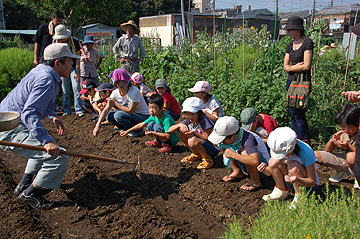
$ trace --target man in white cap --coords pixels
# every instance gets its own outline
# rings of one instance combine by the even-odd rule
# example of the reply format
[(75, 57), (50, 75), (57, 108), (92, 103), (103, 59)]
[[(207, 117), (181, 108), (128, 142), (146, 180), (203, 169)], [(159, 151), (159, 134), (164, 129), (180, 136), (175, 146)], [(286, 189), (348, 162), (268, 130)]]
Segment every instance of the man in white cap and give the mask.
[[(129, 20), (129, 21), (120, 25), (121, 27), (126, 33), (122, 35), (116, 43), (113, 48), (113, 52), (117, 60), (118, 60), (122, 63), (122, 67), (130, 73), (139, 72), (139, 62), (143, 61), (145, 57), (145, 50), (143, 45), (139, 36), (140, 30), (139, 28), (133, 20)], [(120, 55), (118, 54), (120, 49)], [(138, 54), (140, 49), (140, 55)]]
[(56, 127), (59, 135), (64, 134), (64, 126), (60, 118), (56, 117), (55, 109), (57, 100), (56, 98), (61, 86), (61, 77), (67, 77), (70, 71), (73, 58), (79, 58), (79, 56), (72, 54), (66, 43), (55, 43), (46, 47), (44, 51), (44, 59), (43, 63), (32, 69), (8, 95), (3, 100), (0, 104), (0, 112), (14, 111), (20, 113), (20, 123), (18, 127), (10, 131), (4, 132), (0, 132), (0, 140), (4, 140), (9, 141), (37, 146), (44, 146), (47, 152), (5, 147), (1, 147), (5, 150), (10, 149), (27, 158), (28, 160), (25, 172), (20, 182), (14, 190), (14, 194), (19, 195), (19, 198), (28, 203), (31, 207), (39, 209), (49, 209), (53, 207), (54, 203), (46, 201), (42, 196), (59, 187), (64, 176), (68, 162), (68, 156), (64, 155), (59, 155), (59, 147), (43, 126), (41, 120), (46, 117), (52, 120)]

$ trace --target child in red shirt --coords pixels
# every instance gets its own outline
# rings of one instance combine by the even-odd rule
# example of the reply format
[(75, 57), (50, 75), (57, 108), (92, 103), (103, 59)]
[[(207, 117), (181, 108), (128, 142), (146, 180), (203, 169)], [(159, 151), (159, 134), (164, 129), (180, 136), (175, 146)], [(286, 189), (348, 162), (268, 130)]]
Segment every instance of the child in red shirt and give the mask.
[(179, 104), (173, 95), (170, 93), (171, 91), (167, 84), (165, 79), (158, 79), (155, 84), (156, 92), (163, 97), (164, 101), (164, 105), (163, 108), (175, 121), (179, 120), (181, 112), (181, 110)]

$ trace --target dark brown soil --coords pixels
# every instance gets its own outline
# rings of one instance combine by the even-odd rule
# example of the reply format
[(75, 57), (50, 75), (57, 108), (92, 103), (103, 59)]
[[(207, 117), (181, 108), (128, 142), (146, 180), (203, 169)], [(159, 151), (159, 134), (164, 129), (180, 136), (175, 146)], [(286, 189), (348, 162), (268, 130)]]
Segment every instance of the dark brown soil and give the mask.
[[(263, 177), (267, 188), (254, 193), (244, 192), (238, 188), (247, 181), (225, 183), (220, 180), (227, 172), (222, 163), (221, 155), (216, 158), (215, 166), (203, 173), (197, 170), (196, 165), (182, 166), (179, 160), (190, 152), (181, 145), (176, 147), (173, 153), (166, 154), (160, 153), (154, 148), (145, 147), (144, 142), (148, 137), (133, 138), (129, 137), (121, 137), (109, 126), (104, 126), (96, 139), (92, 135), (93, 123), (88, 120), (89, 115), (81, 119), (74, 116), (65, 116), (64, 121), (67, 133), (63, 136), (57, 136), (54, 126), (47, 120), (43, 123), (60, 145), (68, 150), (112, 157), (134, 162), (140, 157), (142, 169), (142, 181), (138, 180), (131, 166), (81, 158), (71, 157), (66, 175), (60, 189), (52, 191), (47, 197), (48, 200), (57, 201), (58, 207), (48, 211), (41, 211), (32, 209), (11, 194), (25, 169), (26, 160), (11, 152), (0, 151), (0, 210), (0, 238), (143, 238), (202, 238), (206, 239), (217, 238), (225, 233), (227, 223), (231, 222), (234, 215), (243, 222), (245, 228), (249, 226), (249, 217), (255, 217), (264, 204), (260, 197), (272, 190), (272, 179)], [(326, 182), (329, 175), (333, 173), (332, 169), (320, 167), (319, 172), (322, 183)], [(341, 184), (350, 189), (354, 180), (347, 180)], [(340, 183), (333, 186), (338, 187)]]

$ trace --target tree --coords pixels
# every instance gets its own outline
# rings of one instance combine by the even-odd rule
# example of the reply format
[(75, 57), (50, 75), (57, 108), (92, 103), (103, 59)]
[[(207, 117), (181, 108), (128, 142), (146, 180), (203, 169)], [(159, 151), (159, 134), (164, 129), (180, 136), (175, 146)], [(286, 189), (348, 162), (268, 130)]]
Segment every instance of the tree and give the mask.
[(13, 0), (5, 0), (3, 1), (4, 7), (4, 17), (7, 29), (14, 29), (18, 30), (31, 29), (36, 29), (40, 23), (40, 22), (36, 15), (29, 7), (22, 5), (17, 2)]
[(136, 14), (125, 9), (131, 9), (131, 0), (80, 0), (76, 1), (68, 0), (15, 0), (23, 6), (27, 6), (35, 12), (37, 16), (42, 22), (46, 22), (50, 21), (52, 12), (57, 9), (61, 10), (66, 15), (65, 24), (68, 28), (72, 29), (76, 27), (81, 27), (87, 24), (100, 22), (107, 25), (118, 26), (122, 23), (134, 17)]

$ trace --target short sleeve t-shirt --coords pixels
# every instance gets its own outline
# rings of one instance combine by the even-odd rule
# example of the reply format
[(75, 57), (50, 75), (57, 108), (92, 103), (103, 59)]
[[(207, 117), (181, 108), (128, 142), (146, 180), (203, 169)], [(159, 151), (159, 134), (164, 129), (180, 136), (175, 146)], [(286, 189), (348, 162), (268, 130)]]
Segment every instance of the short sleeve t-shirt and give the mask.
[(213, 112), (218, 109), (219, 117), (220, 117), (224, 116), (224, 112), (222, 107), (220, 103), (215, 97), (211, 96), (210, 100), (205, 104), (205, 110), (209, 112), (211, 115), (212, 113)]
[[(80, 51), (81, 50), (81, 46), (79, 40), (76, 38), (72, 37), (74, 43), (75, 49), (76, 51)], [(73, 68), (76, 68), (76, 60), (74, 57), (73, 62)], [(72, 53), (75, 54), (77, 53)]]
[(87, 96), (89, 97), (89, 100), (91, 104), (95, 103), (101, 99), (99, 92), (95, 92), (94, 97), (89, 96), (91, 95)]
[(149, 113), (148, 108), (144, 99), (140, 93), (139, 89), (138, 88), (134, 86), (130, 86), (128, 93), (124, 96), (121, 96), (119, 89), (114, 90), (109, 97), (115, 100), (120, 104), (127, 107), (130, 107), (130, 103), (134, 103), (138, 102), (138, 104), (134, 112), (137, 113), (145, 115), (149, 115)]
[[(304, 60), (304, 52), (307, 50), (311, 50), (312, 52), (314, 47), (313, 45), (313, 41), (309, 38), (305, 38), (302, 45), (301, 44), (300, 48), (295, 51), (293, 48), (293, 42), (290, 42), (287, 47), (285, 52), (289, 54), (290, 62), (291, 65), (294, 65), (300, 62), (303, 62)], [(288, 72), (288, 80), (296, 80), (297, 75), (296, 72)], [(310, 80), (311, 74), (311, 70), (307, 70), (306, 73)]]
[(81, 56), (80, 61), (80, 76), (85, 77), (97, 77), (98, 75), (96, 67), (97, 61), (97, 60), (101, 58), (101, 56), (99, 52), (95, 49), (93, 48), (89, 50), (84, 46), (84, 51), (85, 55), (91, 59), (91, 61), (88, 61), (85, 56)]
[(244, 130), (243, 135), (241, 142), (241, 148), (238, 150), (240, 150), (244, 149), (248, 155), (259, 152), (258, 151), (257, 148), (258, 147), (258, 143), (254, 135), (253, 135), (249, 132)]
[(35, 35), (33, 38), (33, 41), (39, 45), (39, 49), (38, 60), (41, 61), (43, 57), (44, 51), (45, 48), (52, 43), (52, 37), (49, 33), (48, 24), (44, 24), (40, 26), (39, 27)]
[[(167, 133), (169, 129), (172, 125), (175, 125), (175, 121), (174, 120), (170, 115), (165, 112), (164, 113), (163, 118), (159, 119), (155, 116), (149, 116), (149, 118), (143, 122), (147, 124), (153, 121), (153, 122), (158, 123), (162, 125), (164, 129), (164, 132)], [(174, 133), (171, 133), (170, 143), (172, 146), (176, 145), (177, 142), (179, 142), (179, 138), (177, 134), (177, 132), (172, 132)]]
[(188, 119), (183, 120), (181, 123), (185, 124), (189, 129), (190, 130), (202, 135), (204, 135), (204, 131), (210, 128), (212, 129), (214, 125), (213, 122), (206, 116), (204, 114), (200, 120), (200, 121), (197, 125), (193, 125)]
[(169, 102), (170, 104), (170, 108), (176, 115), (180, 115), (181, 111), (179, 104), (172, 94), (168, 92), (165, 92), (162, 96), (164, 100), (164, 104), (165, 103)]
[(279, 126), (277, 124), (275, 120), (275, 119), (268, 115), (261, 113), (259, 114), (263, 117), (263, 121), (262, 123), (257, 125), (257, 127), (261, 127), (265, 129), (268, 135)]
[(264, 160), (267, 164), (270, 159), (270, 155), (268, 150), (264, 142), (257, 134), (250, 131), (245, 130), (243, 131), (248, 132), (254, 136), (257, 142), (257, 151), (261, 153), (263, 157)]

